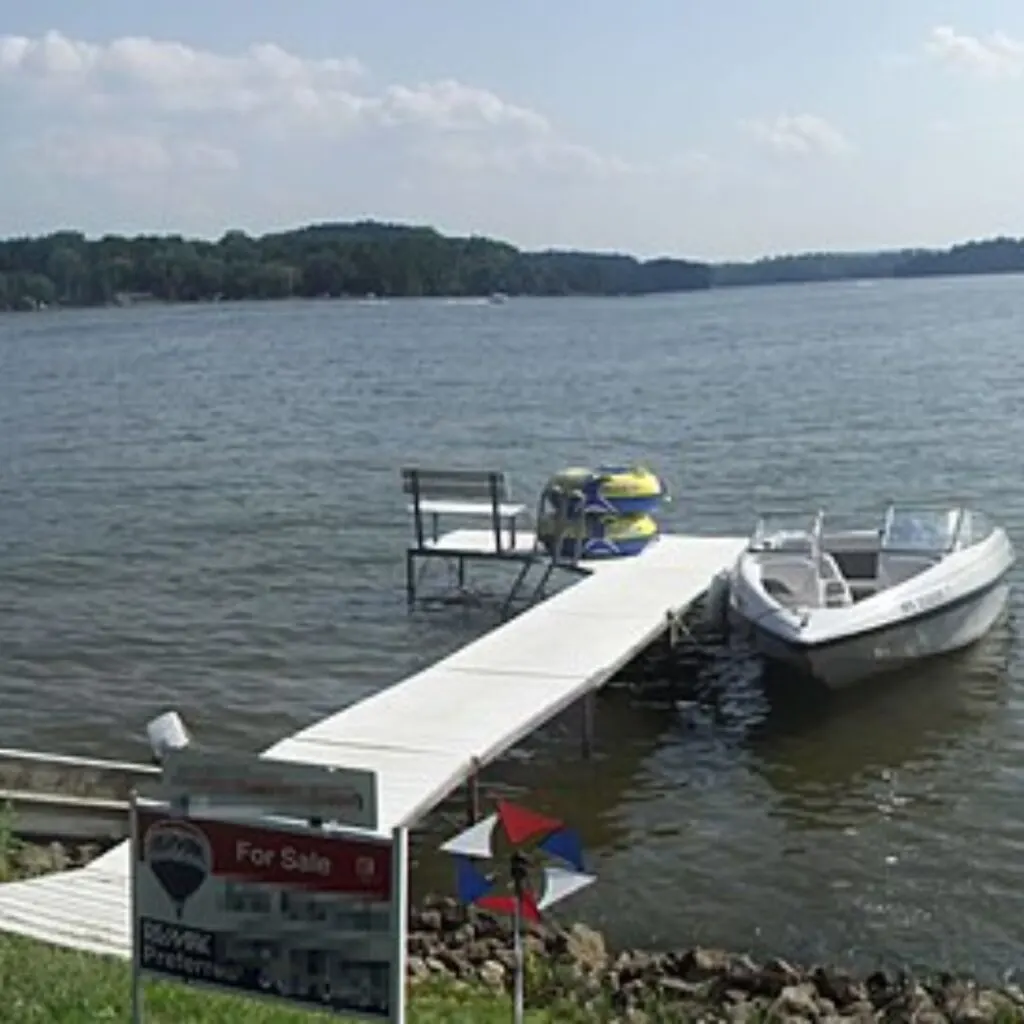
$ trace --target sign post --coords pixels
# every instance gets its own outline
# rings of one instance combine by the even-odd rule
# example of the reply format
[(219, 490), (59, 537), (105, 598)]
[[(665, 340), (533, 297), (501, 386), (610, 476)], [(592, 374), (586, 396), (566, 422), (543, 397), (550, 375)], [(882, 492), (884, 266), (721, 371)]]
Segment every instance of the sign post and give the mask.
[[(154, 977), (260, 997), (352, 1017), (404, 1024), (407, 891), (407, 835), (402, 828), (385, 837), (351, 826), (377, 820), (375, 780), (371, 774), (339, 769), (332, 778), (315, 766), (224, 758), (184, 751), (168, 758), (161, 800), (132, 800), (133, 1021), (143, 1024), (142, 977)], [(337, 785), (337, 801), (331, 800), (331, 784)]]

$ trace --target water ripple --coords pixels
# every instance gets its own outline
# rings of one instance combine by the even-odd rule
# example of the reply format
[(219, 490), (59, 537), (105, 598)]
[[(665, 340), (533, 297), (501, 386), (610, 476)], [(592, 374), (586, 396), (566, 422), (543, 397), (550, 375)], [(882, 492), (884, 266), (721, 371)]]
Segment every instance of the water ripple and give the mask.
[[(212, 745), (251, 751), (452, 651), (491, 624), (487, 614), (450, 609), (407, 616), (400, 583), (406, 524), (396, 469), (406, 462), (503, 465), (528, 501), (555, 467), (578, 462), (648, 458), (667, 476), (674, 494), (667, 526), (745, 532), (759, 506), (876, 509), (891, 495), (910, 501), (962, 495), (990, 510), (1021, 543), (1024, 503), (1016, 430), (1024, 378), (1018, 353), (1024, 298), (1015, 278), (741, 290), (634, 301), (514, 301), (501, 307), (420, 302), (283, 304), (53, 313), (0, 319), (0, 743), (140, 757), (145, 720), (173, 704)], [(749, 659), (701, 661), (696, 702), (678, 704), (666, 679), (654, 695), (614, 689), (599, 704), (599, 756), (584, 762), (575, 751), (578, 721), (568, 712), (491, 773), (491, 786), (570, 816), (585, 834), (602, 881), (572, 906), (626, 941), (702, 941), (799, 955), (973, 966), (994, 975), (1015, 964), (1024, 931), (1024, 825), (1019, 810), (1024, 768), (1024, 695), (1017, 592), (1007, 622), (973, 652), (906, 678), (826, 703), (775, 693)], [(447, 884), (447, 867), (430, 853), (458, 810), (452, 801), (416, 840), (417, 886)]]

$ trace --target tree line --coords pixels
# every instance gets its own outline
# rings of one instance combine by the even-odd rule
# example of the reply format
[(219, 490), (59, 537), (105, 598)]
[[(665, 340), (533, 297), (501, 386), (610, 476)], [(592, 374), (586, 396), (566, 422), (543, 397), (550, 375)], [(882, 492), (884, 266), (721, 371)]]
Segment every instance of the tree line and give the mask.
[(303, 297), (382, 296), (486, 296), (494, 294), (549, 296), (641, 295), (734, 286), (861, 279), (1024, 272), (1024, 240), (1005, 238), (971, 242), (942, 251), (915, 249), (870, 253), (809, 253), (718, 264), (666, 258), (643, 261), (624, 255), (568, 251), (529, 252), (485, 237), (449, 237), (429, 228), (368, 222), (325, 224), (255, 237), (232, 230), (216, 241), (187, 239), (177, 235), (124, 237), (110, 234), (94, 241), (73, 230), (0, 241), (0, 310), (21, 310), (55, 306), (94, 306), (148, 300), (176, 302)]
[(385, 296), (592, 295), (634, 295), (710, 288), (712, 272), (706, 264), (674, 259), (638, 260), (628, 256), (566, 251), (524, 252), (511, 245), (481, 237), (447, 237), (430, 228), (363, 222), (351, 224), (328, 224), (254, 237), (232, 230), (217, 241), (192, 240), (177, 236), (107, 236), (91, 241), (79, 232), (63, 231), (41, 237), (0, 240), (0, 309), (30, 309), (53, 305), (92, 306), (149, 299), (174, 302), (302, 297)]
[(996, 239), (973, 241), (944, 250), (909, 249), (858, 253), (825, 252), (778, 256), (745, 263), (741, 262), (719, 264), (712, 267), (712, 285), (716, 287), (891, 278), (910, 278), (945, 275), (974, 275), (1024, 272), (1024, 240), (1001, 237)]

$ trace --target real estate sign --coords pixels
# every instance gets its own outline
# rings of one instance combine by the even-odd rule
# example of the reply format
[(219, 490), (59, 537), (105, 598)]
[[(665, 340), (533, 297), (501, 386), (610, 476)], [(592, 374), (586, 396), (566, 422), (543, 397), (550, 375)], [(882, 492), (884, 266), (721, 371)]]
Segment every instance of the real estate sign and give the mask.
[(160, 782), (161, 798), (171, 803), (191, 802), (194, 810), (217, 810), (219, 814), (256, 809), (265, 816), (304, 819), (320, 819), (344, 827), (372, 831), (378, 827), (378, 806), (375, 773), (364, 769), (308, 764), (206, 750), (189, 746), (166, 753)]
[(132, 853), (135, 980), (145, 975), (266, 997), (349, 1016), (404, 1023), (406, 887), (406, 834), (400, 829), (388, 838), (268, 823), (182, 815), (166, 804), (137, 804)]

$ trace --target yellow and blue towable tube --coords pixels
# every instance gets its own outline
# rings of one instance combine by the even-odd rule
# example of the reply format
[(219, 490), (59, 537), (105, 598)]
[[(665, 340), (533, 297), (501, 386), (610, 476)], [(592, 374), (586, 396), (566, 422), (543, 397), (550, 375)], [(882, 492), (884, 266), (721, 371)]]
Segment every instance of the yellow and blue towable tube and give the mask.
[(547, 489), (553, 504), (566, 497), (566, 514), (570, 517), (583, 514), (629, 515), (654, 512), (665, 498), (666, 492), (663, 482), (655, 473), (643, 466), (602, 466), (595, 468), (571, 467), (557, 473), (548, 482)]
[(587, 515), (565, 524), (559, 540), (559, 518), (553, 514), (543, 516), (538, 523), (537, 536), (549, 553), (554, 554), (557, 546), (557, 557), (564, 560), (616, 558), (639, 555), (659, 534), (658, 524), (648, 513), (637, 513), (629, 515), (611, 516)]

